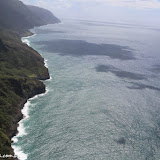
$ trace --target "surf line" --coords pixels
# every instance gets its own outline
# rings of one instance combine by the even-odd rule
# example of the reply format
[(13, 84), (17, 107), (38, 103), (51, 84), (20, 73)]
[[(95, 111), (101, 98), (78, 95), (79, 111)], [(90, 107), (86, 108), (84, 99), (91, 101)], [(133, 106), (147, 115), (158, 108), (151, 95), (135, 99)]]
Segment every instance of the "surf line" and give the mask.
[(22, 151), (21, 147), (17, 146), (18, 140), (18, 138), (22, 137), (28, 134), (27, 133), (25, 130), (24, 124), (26, 120), (27, 121), (29, 118), (29, 108), (31, 105), (31, 101), (38, 98), (38, 97), (45, 96), (47, 94), (49, 90), (47, 89), (46, 88), (46, 92), (38, 95), (36, 95), (32, 98), (28, 99), (26, 103), (24, 105), (23, 109), (21, 111), (23, 115), (23, 118), (20, 122), (19, 120), (17, 131), (18, 131), (17, 135), (12, 138), (13, 143), (12, 145), (13, 151), (14, 149), (15, 156), (17, 156), (19, 160), (27, 160), (28, 155)]
[(30, 36), (24, 37), (21, 38), (22, 43), (24, 43), (28, 45), (29, 47), (30, 45), (30, 41), (28, 39), (33, 37), (37, 35), (34, 33), (34, 34)]
[[(14, 151), (15, 157), (16, 155), (19, 160), (27, 160), (28, 154), (23, 152), (20, 146), (17, 145), (18, 141), (19, 138), (24, 136), (27, 135), (27, 132), (25, 131), (24, 122), (28, 120), (29, 118), (29, 107), (31, 106), (31, 102), (32, 100), (42, 96), (44, 96), (48, 93), (49, 89), (47, 87), (45, 93), (39, 94), (40, 95), (35, 95), (35, 96), (27, 100), (27, 101), (24, 105), (23, 109), (21, 111), (23, 115), (22, 121), (21, 119), (18, 123), (17, 131), (18, 131), (16, 135), (11, 139), (13, 141), (12, 146), (12, 147)], [(28, 39), (32, 37), (36, 36), (36, 34), (26, 37), (24, 37), (21, 39), (22, 43), (24, 43), (28, 45), (29, 47), (30, 45), (30, 41)], [(44, 60), (45, 66), (47, 69), (48, 67), (47, 60)], [(47, 80), (50, 80), (52, 79), (50, 75), (50, 79)]]

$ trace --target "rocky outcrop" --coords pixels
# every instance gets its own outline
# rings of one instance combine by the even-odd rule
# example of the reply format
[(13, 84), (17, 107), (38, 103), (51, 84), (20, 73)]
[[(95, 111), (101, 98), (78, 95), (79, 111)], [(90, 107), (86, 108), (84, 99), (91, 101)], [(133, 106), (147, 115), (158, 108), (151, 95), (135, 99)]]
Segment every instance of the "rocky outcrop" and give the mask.
[[(17, 131), (18, 123), (23, 117), (22, 112), (21, 114), (21, 109), (23, 108), (25, 103), (26, 103), (28, 99), (34, 97), (36, 95), (40, 94), (45, 93), (45, 85), (41, 82), (37, 80), (34, 81), (39, 84), (37, 86), (37, 84), (32, 87), (29, 85), (31, 84), (27, 85), (22, 83), (24, 82), (18, 82), (21, 87), (20, 88), (18, 92), (21, 96), (18, 101), (17, 108), (16, 112), (12, 115), (13, 117), (13, 122), (9, 130), (8, 131), (7, 135), (8, 135), (10, 139), (17, 134)], [(25, 93), (23, 93), (24, 91), (25, 89)], [(15, 89), (17, 89), (16, 87)]]
[(43, 80), (50, 79), (50, 77), (48, 69), (47, 68), (46, 72), (42, 73), (44, 74), (38, 75), (37, 79), (38, 78), (39, 80)]
[(13, 156), (13, 151), (11, 147), (11, 138), (16, 135), (17, 131), (18, 123), (23, 117), (21, 110), (28, 99), (38, 94), (44, 93), (45, 91), (45, 86), (42, 82), (37, 79), (33, 78), (18, 77), (8, 76), (0, 76), (0, 143), (1, 141), (0, 148), (0, 152), (2, 155), (7, 154), (12, 154)]

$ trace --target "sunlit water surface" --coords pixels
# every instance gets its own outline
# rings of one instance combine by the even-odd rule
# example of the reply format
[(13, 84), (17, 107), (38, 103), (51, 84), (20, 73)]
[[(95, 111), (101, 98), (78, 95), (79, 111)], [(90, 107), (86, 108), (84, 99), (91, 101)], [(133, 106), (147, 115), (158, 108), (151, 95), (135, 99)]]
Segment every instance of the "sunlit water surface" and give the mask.
[(36, 97), (28, 101), (24, 114), (27, 113), (28, 117), (24, 120), (20, 122), (21, 126), (20, 130), (25, 133), (15, 137), (18, 141), (13, 144), (17, 154), (23, 159), (32, 160), (115, 160), (160, 160), (160, 44), (160, 30), (150, 27), (125, 24), (117, 24), (101, 22), (87, 21), (65, 20), (59, 24), (43, 26), (32, 30), (36, 35), (29, 38), (22, 39), (29, 44), (41, 54), (47, 61), (51, 79), (44, 82), (48, 91), (45, 95)]

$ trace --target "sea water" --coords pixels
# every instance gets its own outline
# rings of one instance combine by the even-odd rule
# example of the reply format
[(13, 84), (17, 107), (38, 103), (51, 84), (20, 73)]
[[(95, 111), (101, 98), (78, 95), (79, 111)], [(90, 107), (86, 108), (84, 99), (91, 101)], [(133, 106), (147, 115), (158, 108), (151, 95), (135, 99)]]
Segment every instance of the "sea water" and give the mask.
[(35, 28), (31, 31), (36, 35), (29, 38), (23, 38), (23, 42), (27, 43), (36, 50), (44, 57), (51, 76), (50, 80), (44, 81), (48, 91), (47, 93), (30, 99), (26, 104), (22, 112), (26, 116), (23, 120), (19, 122), (18, 134), (14, 139), (13, 147), (17, 156), (22, 160), (87, 160), (160, 160), (160, 44), (160, 30), (155, 27), (147, 26), (142, 26), (120, 23), (101, 22), (81, 20), (63, 20), (62, 23)]

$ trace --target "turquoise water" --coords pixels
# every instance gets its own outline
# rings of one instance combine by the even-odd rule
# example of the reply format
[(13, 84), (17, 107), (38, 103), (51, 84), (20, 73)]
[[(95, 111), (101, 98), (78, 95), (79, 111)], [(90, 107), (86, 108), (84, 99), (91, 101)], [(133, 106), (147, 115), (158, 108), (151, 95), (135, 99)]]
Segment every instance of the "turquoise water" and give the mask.
[(17, 155), (23, 160), (32, 160), (36, 159), (43, 160), (95, 160), (160, 160), (160, 154), (160, 73), (160, 47), (159, 43), (160, 39), (160, 30), (144, 26), (137, 26), (126, 24), (116, 24), (101, 22), (64, 20), (61, 24), (49, 25), (33, 29), (33, 32), (37, 34), (29, 38), (24, 38), (23, 41), (27, 42), (45, 58), (51, 77), (51, 79), (44, 82), (47, 88), (47, 93), (30, 99), (26, 105), (23, 112), (27, 118), (20, 122), (19, 134), (13, 146)]

